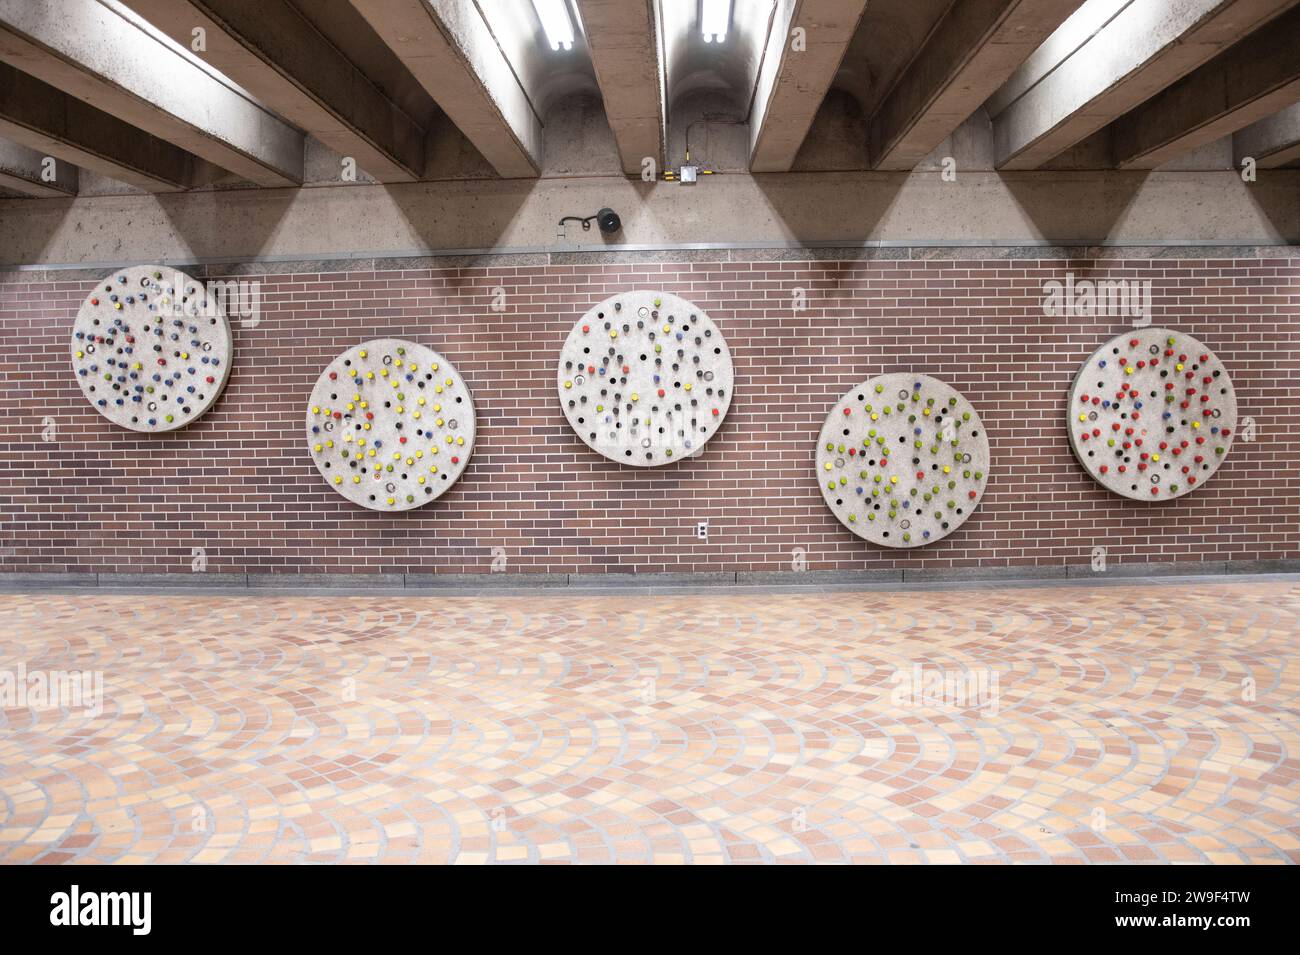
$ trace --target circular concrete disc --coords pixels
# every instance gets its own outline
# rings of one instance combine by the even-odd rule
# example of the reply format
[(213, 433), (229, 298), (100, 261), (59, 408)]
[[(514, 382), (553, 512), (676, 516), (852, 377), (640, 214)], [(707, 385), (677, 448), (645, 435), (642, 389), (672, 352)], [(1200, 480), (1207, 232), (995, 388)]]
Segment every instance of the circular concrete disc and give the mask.
[(1108, 490), (1136, 500), (1159, 501), (1180, 497), (1205, 484), (1227, 456), (1237, 427), (1237, 409), (1234, 388), (1220, 360), (1193, 336), (1163, 328), (1141, 328), (1118, 335), (1095, 352), (1082, 367), (1071, 389), (1066, 422), (1073, 451), (1088, 473)]
[(822, 494), (835, 516), (856, 535), (884, 547), (907, 548), (932, 543), (950, 534), (970, 516), (981, 501), (988, 478), (989, 442), (978, 414), (964, 397), (945, 383), (925, 375), (898, 373), (871, 378), (845, 394), (830, 412), (820, 434), (816, 455), (816, 472)]
[(611, 460), (635, 466), (655, 467), (698, 454), (723, 422), (732, 398), (734, 374), (730, 352), (720, 331), (706, 313), (684, 299), (664, 292), (636, 291), (610, 297), (586, 312), (574, 327), (562, 348), (557, 370), (557, 386), (561, 404), (572, 428), (589, 446)]
[(313, 459), (325, 480), (344, 497), (366, 508), (385, 511), (407, 510), (428, 503), (443, 494), (464, 471), (474, 448), (475, 412), (470, 390), (453, 365), (428, 347), (397, 339), (379, 339), (349, 348), (327, 366), (312, 391), (306, 415), (307, 442)]
[(230, 328), (220, 303), (207, 295), (203, 284), (185, 273), (163, 266), (134, 266), (97, 283), (76, 316), (70, 349), (73, 368), (84, 395), (105, 418), (117, 425), (137, 432), (164, 432), (181, 428), (203, 415), (216, 402), (230, 375), (233, 348)]

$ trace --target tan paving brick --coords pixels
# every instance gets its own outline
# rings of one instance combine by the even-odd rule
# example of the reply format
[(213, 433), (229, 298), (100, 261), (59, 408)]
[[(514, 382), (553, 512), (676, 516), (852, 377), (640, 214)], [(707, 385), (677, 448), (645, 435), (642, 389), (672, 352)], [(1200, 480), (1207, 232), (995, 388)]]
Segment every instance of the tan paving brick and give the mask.
[(177, 862), (702, 863), (1274, 863), (1300, 860), (1300, 729), (1293, 715), (1300, 700), (1300, 588), (1284, 580), (1160, 585), (812, 594), (398, 596), (0, 595), (0, 673), (102, 673), (103, 700), (63, 699), (55, 708), (0, 703), (0, 862)]

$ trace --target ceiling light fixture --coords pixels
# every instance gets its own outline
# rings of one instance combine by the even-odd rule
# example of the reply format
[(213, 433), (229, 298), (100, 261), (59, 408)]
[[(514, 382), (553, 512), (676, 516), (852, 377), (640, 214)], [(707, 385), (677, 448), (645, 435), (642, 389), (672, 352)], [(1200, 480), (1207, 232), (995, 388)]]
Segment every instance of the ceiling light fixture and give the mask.
[(701, 0), (700, 26), (704, 41), (721, 43), (726, 39), (731, 17), (732, 0)]
[(574, 37), (573, 24), (567, 6), (566, 0), (532, 0), (534, 8), (553, 51), (573, 49)]

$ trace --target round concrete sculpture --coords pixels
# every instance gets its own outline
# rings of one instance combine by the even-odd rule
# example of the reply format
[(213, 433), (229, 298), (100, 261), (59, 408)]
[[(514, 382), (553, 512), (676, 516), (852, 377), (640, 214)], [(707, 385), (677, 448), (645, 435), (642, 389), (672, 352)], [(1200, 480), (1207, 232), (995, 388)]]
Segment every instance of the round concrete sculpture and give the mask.
[(570, 333), (562, 349), (556, 376), (561, 404), (572, 428), (589, 446), (612, 461), (652, 468), (698, 454), (723, 422), (732, 397), (734, 374), (730, 352), (720, 331), (707, 314), (686, 300), (664, 292), (636, 291), (609, 297), (585, 313)]
[(1205, 484), (1227, 456), (1237, 424), (1236, 398), (1229, 376), (1216, 356), (1192, 336), (1162, 328), (1142, 328), (1118, 335), (1095, 352), (1082, 367), (1070, 392), (1067, 424), (1073, 451), (1087, 472), (1098, 482), (1113, 492), (1136, 500), (1157, 501), (1180, 497)]
[(308, 443), (317, 468), (328, 483), (343, 496), (364, 507), (385, 511), (403, 511), (423, 505), (443, 494), (465, 470), (475, 443), (475, 411), (470, 390), (453, 365), (438, 353), (421, 345), (398, 339), (378, 339), (352, 347), (336, 358), (322, 373), (311, 394), (306, 421)]
[(926, 375), (899, 373), (871, 378), (844, 395), (829, 414), (820, 434), (816, 457), (817, 474), (823, 495), (834, 515), (859, 537), (887, 547), (906, 548), (930, 544), (948, 535), (968, 519), (982, 499), (988, 476), (989, 443), (978, 414), (965, 398), (947, 384)]
[(97, 284), (77, 313), (71, 344), (72, 365), (83, 393), (93, 406), (112, 423), (137, 432), (164, 432), (181, 428), (203, 415), (216, 402), (228, 379), (232, 363), (232, 337), (223, 309), (215, 298), (208, 296), (202, 283), (182, 272), (158, 266), (135, 266), (120, 271)]

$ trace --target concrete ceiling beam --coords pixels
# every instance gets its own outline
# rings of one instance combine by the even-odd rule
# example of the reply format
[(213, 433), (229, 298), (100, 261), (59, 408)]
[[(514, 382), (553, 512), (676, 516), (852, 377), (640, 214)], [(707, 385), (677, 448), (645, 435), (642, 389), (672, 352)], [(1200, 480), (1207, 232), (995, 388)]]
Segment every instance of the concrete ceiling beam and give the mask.
[(1116, 168), (1152, 169), (1208, 143), (1216, 141), (1300, 101), (1300, 6), (1255, 32), (1113, 123), (1112, 150)]
[(55, 198), (76, 196), (78, 184), (78, 170), (75, 165), (8, 139), (0, 138), (0, 188), (4, 188), (33, 197)]
[(644, 158), (654, 159), (656, 170), (662, 169), (665, 162), (665, 89), (661, 30), (653, 0), (575, 0), (609, 123), (615, 139), (623, 172), (629, 176), (640, 175)]
[[(1127, 4), (1088, 36), (1049, 38), (1049, 43), (1071, 51), (994, 118), (995, 164), (998, 169), (1034, 169), (1129, 112), (1294, 5), (1298, 0), (1136, 0)], [(1078, 21), (1064, 23), (1062, 30), (1078, 31)]]
[(302, 182), (304, 136), (180, 49), (125, 8), (105, 0), (0, 0), (0, 60), (134, 126), (262, 186), (296, 186)]
[(868, 138), (871, 167), (883, 170), (911, 170), (987, 100), (1081, 4), (1082, 0), (965, 0), (951, 7), (869, 121)]
[(123, 3), (179, 44), (192, 47), (195, 30), (202, 30), (204, 49), (194, 54), (232, 80), (269, 109), (340, 154), (355, 159), (357, 165), (380, 182), (415, 181), (424, 173), (424, 131), (291, 5), (283, 0), (265, 0), (253, 5), (244, 0), (123, 0)]
[(1300, 102), (1273, 115), (1258, 121), (1236, 133), (1234, 137), (1234, 157), (1238, 166), (1247, 158), (1253, 158), (1259, 168), (1280, 168), (1300, 159)]
[(152, 192), (181, 192), (193, 185), (196, 163), (190, 154), (6, 64), (0, 62), (0, 134), (42, 155), (51, 155), (58, 160)]
[(867, 0), (779, 0), (759, 72), (750, 120), (750, 169), (754, 172), (789, 172), (864, 15)]
[(531, 178), (539, 175), (542, 163), (543, 141), (541, 122), (509, 61), (501, 50), (476, 4), (457, 0), (352, 0), (353, 4), (437, 104), (503, 178)]

